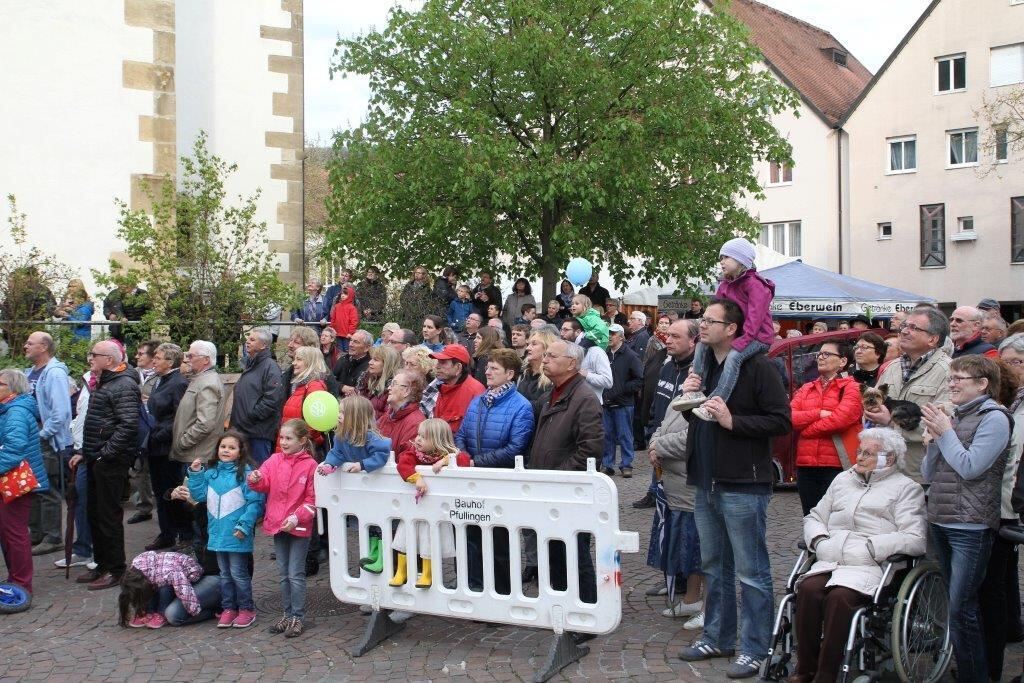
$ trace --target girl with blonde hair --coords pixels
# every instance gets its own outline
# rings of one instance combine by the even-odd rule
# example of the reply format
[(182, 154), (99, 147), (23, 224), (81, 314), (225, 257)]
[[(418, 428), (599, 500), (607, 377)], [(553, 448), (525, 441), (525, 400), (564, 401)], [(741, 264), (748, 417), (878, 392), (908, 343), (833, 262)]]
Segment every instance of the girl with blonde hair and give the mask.
[(392, 381), (397, 372), (401, 370), (401, 356), (392, 346), (384, 345), (371, 348), (367, 371), (362, 374), (356, 383), (356, 390), (358, 394), (368, 399), (373, 407), (377, 419), (386, 411), (388, 392)]

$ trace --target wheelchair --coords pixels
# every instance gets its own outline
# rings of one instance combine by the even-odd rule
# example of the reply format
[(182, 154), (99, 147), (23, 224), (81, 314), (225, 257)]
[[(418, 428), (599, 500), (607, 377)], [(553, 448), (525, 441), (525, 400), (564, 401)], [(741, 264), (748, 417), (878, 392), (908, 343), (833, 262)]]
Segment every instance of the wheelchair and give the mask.
[[(952, 652), (948, 622), (948, 588), (936, 564), (921, 557), (893, 555), (883, 563), (881, 582), (870, 603), (854, 612), (846, 642), (838, 680), (844, 683), (862, 683), (879, 680), (894, 673), (902, 682), (925, 683), (940, 680), (950, 664)], [(787, 580), (785, 596), (781, 600), (774, 622), (770, 648), (760, 675), (761, 681), (781, 681), (790, 675), (797, 644), (793, 628), (795, 613), (796, 587), (799, 578), (808, 571), (814, 562), (814, 555), (801, 540), (799, 557)]]

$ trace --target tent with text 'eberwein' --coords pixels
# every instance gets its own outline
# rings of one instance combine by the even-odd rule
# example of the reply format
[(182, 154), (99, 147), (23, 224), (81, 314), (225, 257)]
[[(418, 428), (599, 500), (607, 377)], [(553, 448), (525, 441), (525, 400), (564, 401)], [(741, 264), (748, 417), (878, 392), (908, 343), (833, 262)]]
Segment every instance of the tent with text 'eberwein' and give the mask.
[(760, 271), (762, 275), (775, 283), (775, 297), (772, 303), (772, 315), (776, 318), (849, 318), (860, 315), (888, 317), (898, 311), (909, 311), (916, 305), (923, 302), (934, 303), (934, 298), (913, 293), (822, 269), (797, 261)]

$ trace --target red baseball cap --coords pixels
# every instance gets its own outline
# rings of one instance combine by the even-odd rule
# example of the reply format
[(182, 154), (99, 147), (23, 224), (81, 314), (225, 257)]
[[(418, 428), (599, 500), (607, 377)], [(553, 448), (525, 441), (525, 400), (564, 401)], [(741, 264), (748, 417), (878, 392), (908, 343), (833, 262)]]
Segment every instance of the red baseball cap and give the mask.
[(468, 352), (465, 347), (460, 344), (445, 345), (441, 352), (430, 353), (430, 357), (437, 360), (454, 360), (459, 362), (468, 367), (470, 363), (470, 357)]

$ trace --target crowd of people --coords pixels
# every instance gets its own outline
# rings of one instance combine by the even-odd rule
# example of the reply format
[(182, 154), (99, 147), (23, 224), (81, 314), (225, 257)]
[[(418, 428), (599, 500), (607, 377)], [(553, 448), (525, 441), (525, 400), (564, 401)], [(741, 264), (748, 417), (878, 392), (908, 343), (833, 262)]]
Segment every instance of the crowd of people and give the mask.
[[(416, 465), (512, 468), (520, 454), (530, 469), (583, 471), (592, 457), (606, 476), (632, 477), (634, 454), (645, 449), (653, 468), (648, 492), (634, 507), (655, 508), (665, 531), (652, 541), (648, 560), (666, 579), (648, 594), (667, 596), (666, 618), (685, 618), (684, 629), (703, 632), (679, 656), (689, 661), (728, 656), (730, 678), (755, 677), (768, 653), (774, 607), (766, 516), (773, 485), (772, 438), (796, 432), (796, 481), (804, 517), (804, 540), (816, 558), (797, 595), (798, 667), (793, 681), (834, 680), (851, 614), (869, 598), (881, 579), (880, 563), (893, 553), (933, 556), (949, 586), (951, 634), (959, 680), (999, 679), (1005, 643), (1022, 639), (1016, 548), (995, 533), (1001, 525), (1017, 523), (1024, 495), (1015, 494), (1024, 408), (1024, 330), (1001, 319), (996, 301), (959, 307), (948, 317), (929, 304), (882, 322), (859, 317), (838, 326), (860, 332), (821, 342), (792, 388), (765, 352), (781, 335), (769, 312), (774, 285), (756, 271), (752, 244), (736, 238), (721, 247), (722, 283), (713, 299), (652, 320), (642, 311), (623, 312), (595, 276), (578, 291), (566, 280), (542, 307), (523, 278), (504, 299), (487, 271), (473, 287), (459, 282), (459, 271), (450, 266), (433, 283), (419, 266), (401, 292), (402, 311), (418, 314), (386, 322), (387, 293), (376, 267), (355, 285), (350, 270), (327, 289), (310, 279), (279, 363), (271, 329), (255, 327), (245, 335), (242, 371), (229, 395), (219, 371), (215, 343), (196, 339), (186, 348), (153, 340), (130, 350), (116, 337), (94, 343), (82, 381), (70, 376), (49, 333), (34, 331), (25, 343), (26, 371), (0, 370), (0, 474), (28, 467), (37, 481), (34, 492), (0, 503), (0, 538), (10, 581), (32, 592), (32, 557), (63, 550), (62, 499), (66, 494), (75, 519), (72, 553), (53, 564), (85, 568), (76, 580), (91, 591), (120, 587), (120, 624), (154, 629), (216, 618), (220, 628), (248, 628), (256, 622), (252, 588), (254, 534), (272, 536), (283, 610), (270, 631), (296, 638), (305, 629), (305, 576), (317, 572), (322, 541), (315, 532), (313, 478), (381, 469), (392, 451), (412, 495), (429, 495), (429, 479)], [(375, 529), (362, 568), (381, 574), (385, 546), (401, 551), (389, 585), (428, 588), (437, 580), (424, 542), (418, 559), (404, 556), (404, 532)], [(596, 580), (588, 534), (579, 534), (576, 549), (551, 547), (547, 574), (556, 591), (568, 586), (567, 567), (577, 566), (580, 600), (596, 601)], [(321, 390), (341, 399), (337, 428), (318, 432), (302, 421), (304, 399)], [(143, 553), (128, 561), (123, 525), (146, 522), (156, 513), (156, 534)], [(498, 530), (492, 544), (496, 592), (510, 594), (509, 539)], [(481, 528), (466, 533), (471, 588), (484, 585)], [(527, 544), (522, 583), (538, 580), (536, 551)], [(123, 518), (130, 485), (141, 496), (134, 515)], [(454, 553), (454, 538), (441, 537), (441, 556)], [(360, 325), (384, 322), (378, 339)]]

